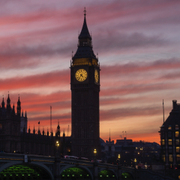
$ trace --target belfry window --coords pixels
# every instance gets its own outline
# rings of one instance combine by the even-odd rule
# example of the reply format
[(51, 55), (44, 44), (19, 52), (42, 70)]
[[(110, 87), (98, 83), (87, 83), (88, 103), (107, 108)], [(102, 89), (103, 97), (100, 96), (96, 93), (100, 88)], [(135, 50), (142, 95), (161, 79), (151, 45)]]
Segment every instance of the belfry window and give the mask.
[(172, 145), (172, 139), (168, 139), (168, 145)]
[(179, 131), (175, 131), (175, 137), (179, 137)]

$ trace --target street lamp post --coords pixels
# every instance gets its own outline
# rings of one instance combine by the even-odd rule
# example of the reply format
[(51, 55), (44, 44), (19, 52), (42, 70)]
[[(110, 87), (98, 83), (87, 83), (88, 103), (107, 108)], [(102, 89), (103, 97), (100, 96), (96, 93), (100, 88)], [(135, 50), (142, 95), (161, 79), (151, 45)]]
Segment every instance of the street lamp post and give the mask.
[(97, 151), (95, 148), (93, 152), (94, 152), (94, 159), (96, 162), (96, 157)]
[(118, 154), (118, 164), (120, 164), (120, 160), (121, 156), (122, 155)]
[(121, 156), (122, 155), (118, 154), (118, 180), (122, 179), (121, 178), (121, 173), (122, 175), (121, 169), (120, 160)]
[(58, 140), (57, 140), (55, 144), (56, 148), (56, 155), (55, 153), (56, 157), (59, 157), (59, 148), (60, 144)]
[(60, 169), (60, 162), (61, 160), (59, 154), (60, 156), (59, 152), (60, 142), (57, 140), (56, 139), (55, 146), (55, 180), (59, 180), (60, 178), (60, 173), (59, 175)]
[(134, 158), (134, 163), (135, 175), (135, 179), (137, 179), (136, 174), (136, 166), (137, 160), (138, 159)]
[(136, 166), (137, 160), (138, 159), (134, 158), (134, 167), (136, 170)]
[(96, 158), (97, 150), (95, 149), (93, 150), (94, 156), (94, 161), (93, 165), (94, 169), (94, 178), (95, 180), (98, 179), (98, 161), (97, 163)]

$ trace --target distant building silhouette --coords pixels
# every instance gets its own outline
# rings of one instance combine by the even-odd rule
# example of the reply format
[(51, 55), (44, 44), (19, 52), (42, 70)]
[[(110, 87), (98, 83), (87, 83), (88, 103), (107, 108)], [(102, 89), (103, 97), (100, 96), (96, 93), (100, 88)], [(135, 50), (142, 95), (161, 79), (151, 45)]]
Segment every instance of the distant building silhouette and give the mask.
[(166, 169), (180, 169), (180, 129), (180, 104), (177, 104), (177, 101), (175, 100), (172, 101), (173, 105), (173, 108), (169, 115), (169, 116), (163, 124), (160, 129), (161, 147), (161, 157), (165, 164)]
[(101, 140), (102, 158), (105, 161), (112, 163), (112, 162), (117, 163), (118, 157), (119, 156), (120, 157), (119, 159), (120, 163), (124, 165), (133, 166), (134, 159), (136, 158), (138, 164), (140, 163), (146, 165), (144, 164), (150, 165), (159, 159), (160, 145), (154, 142), (153, 143), (142, 141), (133, 141), (132, 139), (128, 139), (125, 137), (122, 139), (118, 139), (117, 138), (116, 143), (110, 139), (108, 139), (110, 140), (105, 142)]
[(41, 132), (39, 128), (37, 134), (35, 128), (34, 128), (31, 133), (31, 129), (29, 128), (27, 133), (27, 114), (25, 111), (25, 115), (21, 114), (21, 104), (20, 97), (18, 98), (17, 105), (17, 110), (15, 113), (15, 106), (11, 107), (10, 98), (8, 93), (7, 104), (6, 106), (3, 97), (2, 102), (0, 108), (0, 152), (17, 153), (42, 154), (40, 155), (55, 155), (55, 145), (56, 141), (60, 141), (60, 146), (59, 153), (63, 154), (67, 154), (71, 152), (70, 141), (70, 137), (65, 137), (65, 135), (62, 136), (64, 137), (60, 137), (60, 127), (58, 124), (57, 129), (56, 134), (57, 135), (53, 136), (53, 132), (47, 132), (46, 135), (44, 130)]

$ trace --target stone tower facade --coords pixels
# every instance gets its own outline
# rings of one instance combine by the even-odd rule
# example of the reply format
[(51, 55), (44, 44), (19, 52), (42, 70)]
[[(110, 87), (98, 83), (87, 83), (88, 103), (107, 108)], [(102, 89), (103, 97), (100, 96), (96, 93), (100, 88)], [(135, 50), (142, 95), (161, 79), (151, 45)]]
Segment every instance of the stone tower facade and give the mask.
[(72, 114), (72, 154), (81, 157), (85, 157), (92, 158), (94, 157), (93, 150), (96, 149), (97, 151), (97, 157), (99, 150), (99, 102), (100, 80), (100, 66), (98, 60), (93, 51), (92, 42), (92, 38), (89, 32), (86, 21), (86, 12), (84, 12), (84, 21), (83, 26), (78, 38), (79, 42), (78, 43), (78, 47), (76, 52), (72, 58), (71, 67), (71, 92), (72, 102), (71, 106)]

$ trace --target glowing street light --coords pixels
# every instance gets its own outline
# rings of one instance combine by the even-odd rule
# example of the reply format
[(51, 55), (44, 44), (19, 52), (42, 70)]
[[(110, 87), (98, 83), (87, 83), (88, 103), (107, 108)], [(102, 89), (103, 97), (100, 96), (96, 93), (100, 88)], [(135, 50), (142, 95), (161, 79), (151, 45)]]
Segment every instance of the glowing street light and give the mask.
[(56, 154), (55, 154), (58, 158), (59, 156), (59, 150), (60, 142), (57, 140), (55, 144), (56, 148)]
[(94, 149), (94, 153), (96, 156), (97, 151), (98, 150)]
[(137, 160), (138, 159), (134, 158), (134, 167), (136, 171), (136, 166)]
[(94, 153), (95, 161), (96, 159), (97, 150), (95, 148), (93, 152)]
[(119, 166), (120, 164), (120, 160), (121, 156), (122, 155), (118, 154), (118, 159), (117, 160)]
[(58, 142), (57, 140), (55, 146), (58, 147), (60, 146), (59, 140)]

